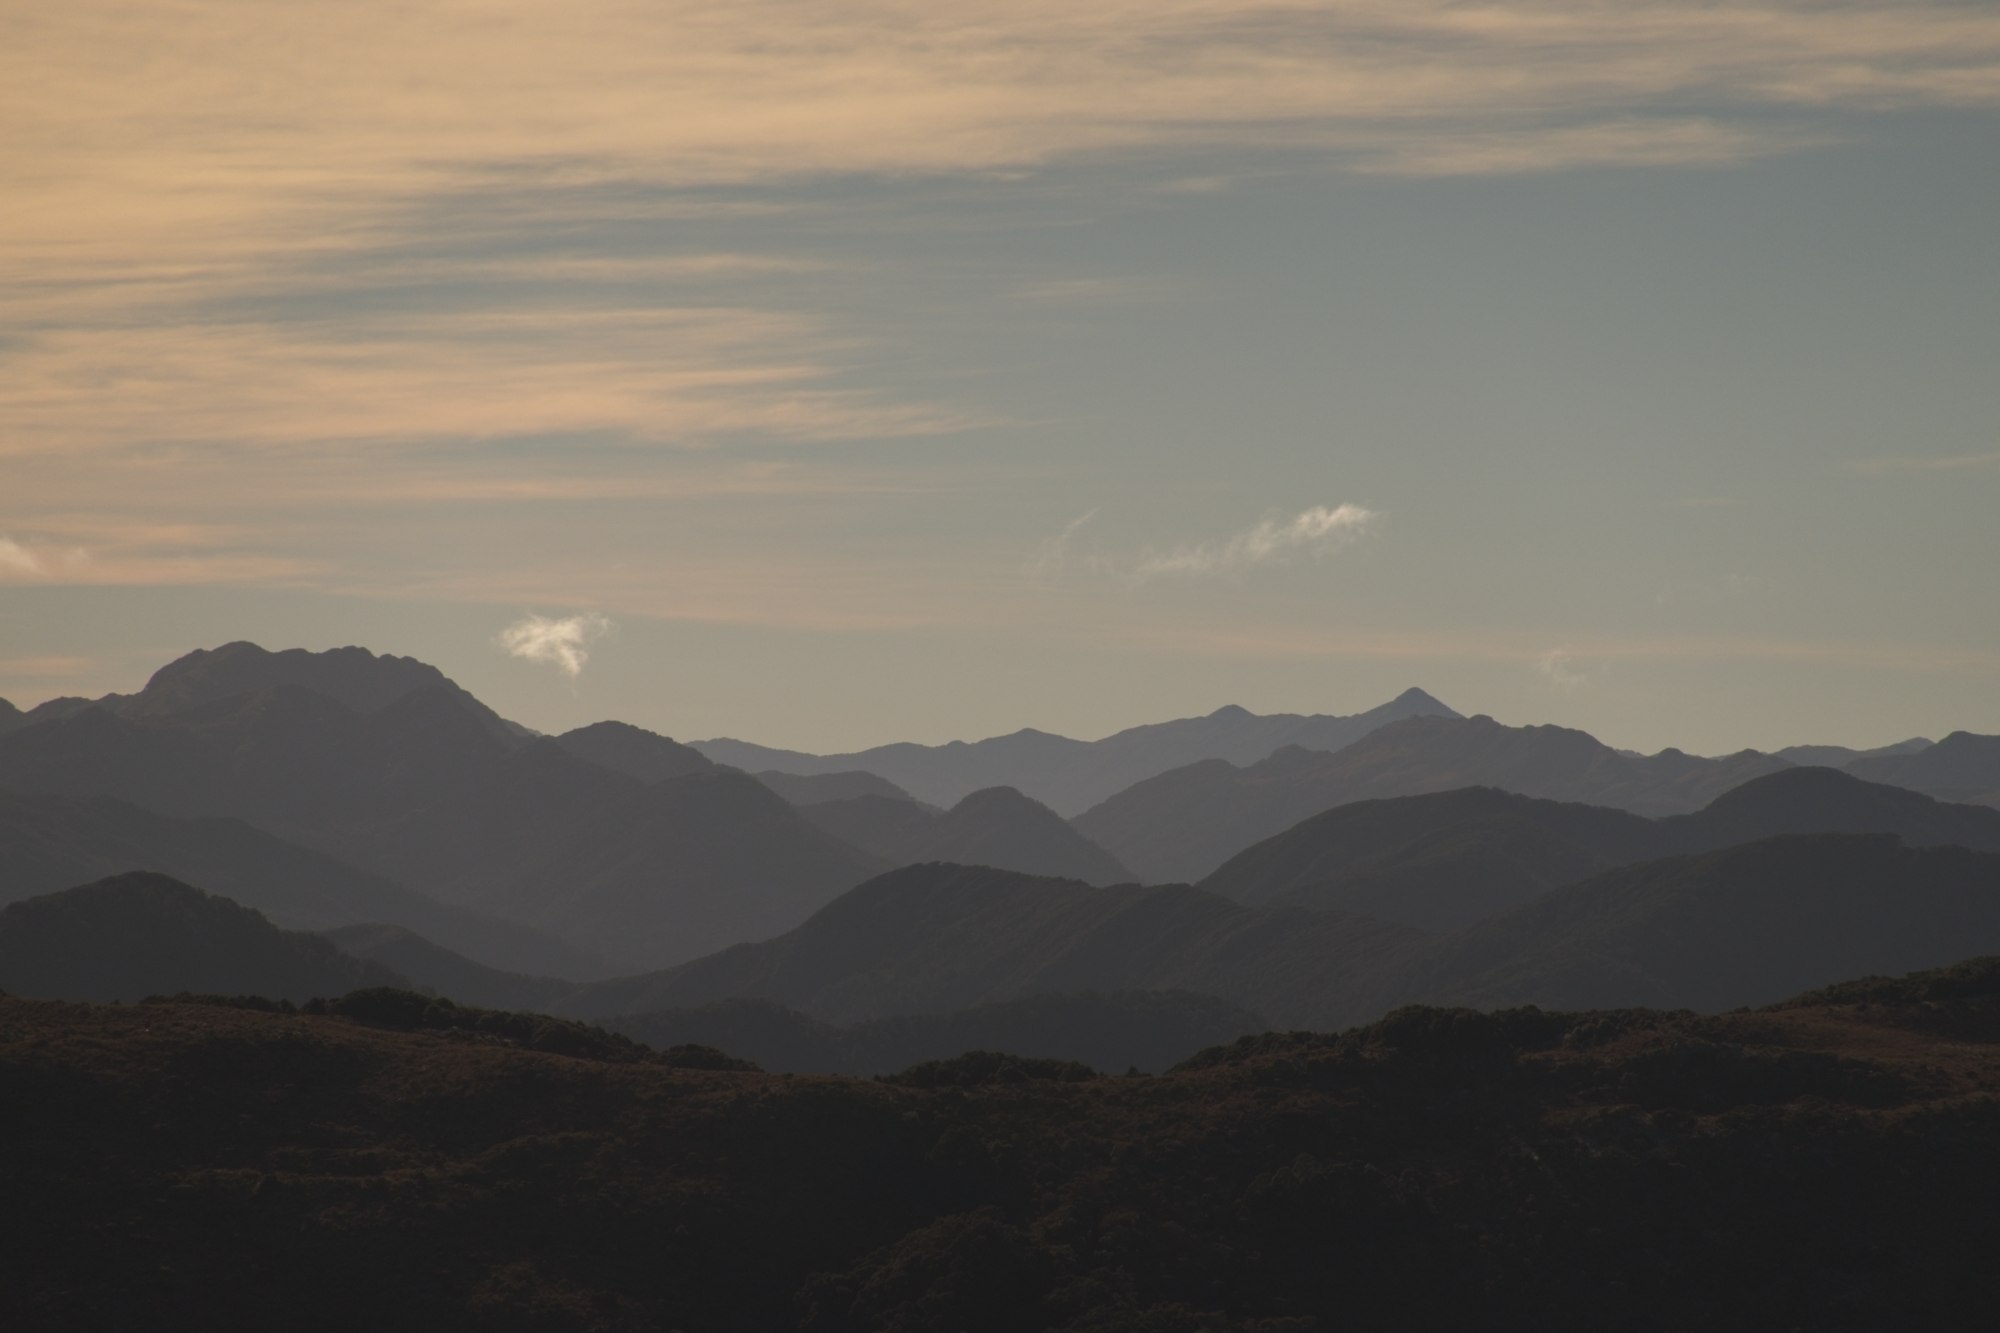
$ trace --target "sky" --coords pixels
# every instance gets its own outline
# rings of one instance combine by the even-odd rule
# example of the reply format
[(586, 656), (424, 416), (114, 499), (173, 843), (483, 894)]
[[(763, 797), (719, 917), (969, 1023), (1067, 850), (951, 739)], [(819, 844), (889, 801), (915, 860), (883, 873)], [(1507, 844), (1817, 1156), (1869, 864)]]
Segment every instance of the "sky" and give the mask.
[(0, 6), (0, 696), (19, 703), (132, 689), (181, 652), (239, 639), (316, 649), (351, 643), (429, 660), (510, 717), (548, 731), (614, 716), (688, 740), (725, 735), (822, 752), (1037, 728), (1085, 737), (1234, 703), (1261, 712), (1357, 712), (1416, 684), (1464, 712), (1582, 727), (1615, 745), (1708, 753), (2000, 729), (2000, 8), (1974, 3), (1100, 0), (731, 0), (471, 0), (290, 6), (240, 0)]

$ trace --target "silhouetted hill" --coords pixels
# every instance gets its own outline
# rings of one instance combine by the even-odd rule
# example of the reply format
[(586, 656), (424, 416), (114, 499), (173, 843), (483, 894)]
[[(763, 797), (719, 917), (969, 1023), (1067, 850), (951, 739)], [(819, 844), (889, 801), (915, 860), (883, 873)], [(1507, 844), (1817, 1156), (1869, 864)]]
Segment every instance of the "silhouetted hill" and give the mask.
[(711, 770), (716, 766), (698, 751), (650, 731), (621, 722), (606, 721), (579, 728), (555, 737), (554, 743), (575, 756), (649, 783)]
[(587, 985), (557, 1003), (556, 1012), (589, 1018), (691, 1008), (726, 999), (765, 999), (838, 1024), (909, 1014), (946, 1013), (1037, 994), (1177, 990), (1214, 996), (1287, 1025), (1321, 1024), (1366, 1008), (1396, 967), (1428, 941), (1423, 933), (1370, 918), (1293, 909), (1261, 912), (1187, 886), (1094, 888), (1079, 882), (947, 864), (922, 864), (887, 873), (839, 897), (798, 927), (766, 942), (740, 945), (666, 971)]
[(532, 976), (485, 966), (439, 945), (397, 924), (354, 924), (321, 931), (320, 935), (346, 955), (376, 963), (405, 979), (405, 983), (445, 996), (460, 1004), (481, 1008), (512, 1010), (539, 1010), (575, 988), (576, 982), (547, 976)]
[(135, 1000), (149, 995), (189, 991), (253, 995), (299, 1000), (371, 986), (405, 984), (400, 976), (379, 964), (349, 957), (318, 936), (280, 930), (255, 911), (156, 873), (131, 873), (0, 907), (0, 991), (44, 999)]
[(1889, 835), (1815, 835), (1778, 838), (1700, 855), (1639, 862), (1555, 891), (1528, 906), (1471, 927), (1441, 944), (1411, 969), (1396, 994), (1485, 1007), (1530, 1003), (1551, 1007), (1644, 1006), (1714, 1010), (1769, 1002), (1846, 977), (1940, 966), (1971, 954), (2000, 953), (2000, 856), (1952, 847), (1908, 848)]
[(754, 774), (759, 780), (793, 804), (803, 806), (864, 797), (878, 797), (914, 803), (910, 794), (895, 784), (872, 773), (857, 771), (833, 772), (805, 775), (766, 770)]
[(1002, 1051), (1031, 1058), (1073, 1061), (1098, 1069), (1161, 1071), (1202, 1049), (1267, 1027), (1258, 1016), (1221, 1000), (1182, 992), (1085, 993), (1069, 995), (1037, 995), (941, 1015), (906, 1015), (838, 1028), (764, 1000), (724, 1001), (698, 1008), (605, 1020), (605, 1026), (659, 1048), (692, 1044), (721, 1048), (774, 1072), (887, 1074), (924, 1061), (951, 1059), (969, 1051)]
[(4, 734), (24, 724), (24, 715), (20, 709), (8, 700), (0, 699), (0, 734)]
[(1615, 807), (1650, 816), (1690, 811), (1749, 779), (1787, 766), (1784, 761), (1749, 751), (1722, 759), (1701, 759), (1671, 749), (1649, 757), (1624, 756), (1580, 731), (1552, 726), (1507, 727), (1486, 716), (1470, 718), (1421, 716), (1387, 724), (1335, 754), (1288, 748), (1246, 768), (1215, 759), (1161, 774), (1118, 794), (1073, 820), (1078, 829), (1149, 881), (1199, 880), (1243, 849), (1319, 812), (1356, 801), (1486, 786), (1530, 796)]
[(740, 941), (764, 939), (793, 927), (844, 891), (884, 869), (884, 863), (816, 828), (794, 807), (746, 774), (718, 771), (690, 775), (635, 789), (577, 818), (563, 821), (520, 846), (503, 872), (496, 862), (488, 879), (463, 881), (459, 891), (483, 903), (631, 966), (656, 967), (702, 956)]
[(1067, 816), (1081, 811), (1142, 779), (1201, 759), (1220, 758), (1251, 764), (1285, 746), (1336, 751), (1388, 722), (1419, 715), (1458, 716), (1422, 690), (1410, 689), (1389, 703), (1353, 716), (1256, 715), (1232, 704), (1206, 716), (1138, 726), (1089, 743), (1031, 729), (975, 742), (955, 741), (939, 747), (900, 743), (844, 755), (816, 756), (724, 738), (692, 743), (712, 759), (751, 771), (770, 769), (807, 775), (859, 769), (882, 775), (924, 802), (949, 807), (978, 789), (1011, 786)]
[(605, 976), (604, 960), (516, 922), (446, 904), (226, 817), (175, 819), (109, 799), (0, 793), (0, 904), (135, 870), (158, 871), (258, 910), (283, 928), (317, 930), (363, 922), (389, 922), (414, 930), (482, 962), (511, 970), (589, 978)]
[(1926, 748), (1908, 754), (1865, 757), (1850, 762), (1847, 770), (1867, 780), (1911, 788), (1943, 800), (2000, 807), (2000, 736), (1982, 736), (1960, 730)]
[(330, 699), (359, 714), (377, 713), (418, 691), (437, 691), (480, 721), (483, 728), (499, 739), (510, 741), (528, 733), (505, 720), (434, 667), (412, 658), (375, 654), (361, 647), (343, 647), (317, 653), (295, 648), (272, 653), (250, 642), (235, 642), (210, 650), (196, 650), (159, 669), (138, 695), (112, 697), (107, 704), (131, 715), (182, 714), (206, 704), (284, 686), (298, 686)]
[(1655, 821), (1605, 807), (1541, 800), (1484, 788), (1354, 803), (1327, 811), (1240, 853), (1202, 883), (1203, 887), (1251, 905), (1284, 904), (1362, 912), (1428, 929), (1451, 930), (1531, 901), (1548, 890), (1619, 865), (1681, 852), (1704, 851), (1791, 833), (1893, 833), (1912, 846), (1955, 845), (2000, 852), (2000, 814), (1982, 807), (1945, 804), (1906, 789), (1875, 784), (1826, 768), (1793, 768), (1766, 774), (1725, 793), (1699, 812)]
[(366, 714), (296, 683), (196, 704), (184, 712), (129, 715), (100, 706), (0, 737), (0, 787), (80, 795), (108, 795), (179, 816), (231, 815), (462, 907), (511, 918), (634, 968), (660, 966), (789, 928), (839, 892), (885, 867), (806, 823), (791, 806), (745, 775), (705, 771), (651, 785), (578, 756), (556, 740), (505, 741), (441, 687), (421, 686)]
[(995, 788), (971, 794), (949, 811), (934, 811), (910, 801), (871, 795), (818, 803), (802, 810), (806, 818), (820, 828), (893, 866), (933, 860), (988, 866), (1031, 874), (1078, 879), (1098, 885), (1130, 880), (1132, 873), (1048, 808), (1010, 788)]
[(490, 1329), (577, 1333), (648, 1329), (828, 1333), (1293, 1333), (1337, 1329), (1983, 1329), (2000, 1297), (1982, 1218), (2000, 1185), (2000, 1006), (1991, 987), (1942, 1004), (1825, 1005), (1734, 1015), (1407, 1010), (1353, 1032), (1248, 1037), (1156, 1078), (1088, 1077), (1074, 1067), (985, 1054), (891, 1082), (762, 1074), (646, 1057), (603, 1035), (375, 993), (296, 1015), (190, 1002), (111, 1007), (0, 999), (0, 1163), (14, 1216), (0, 1326), (44, 1332), (171, 1327), (210, 1330)]

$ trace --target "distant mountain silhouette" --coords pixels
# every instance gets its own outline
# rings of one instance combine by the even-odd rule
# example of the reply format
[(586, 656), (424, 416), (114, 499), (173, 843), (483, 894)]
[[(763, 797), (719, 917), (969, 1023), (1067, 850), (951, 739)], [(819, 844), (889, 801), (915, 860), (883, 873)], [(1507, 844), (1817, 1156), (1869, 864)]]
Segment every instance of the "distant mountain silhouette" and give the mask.
[(1929, 748), (1934, 742), (1927, 738), (1917, 737), (1890, 745), (1864, 750), (1834, 745), (1805, 745), (1789, 746), (1772, 752), (1778, 757), (1797, 765), (1842, 768), (1859, 759), (1907, 755)]
[(1111, 994), (1037, 995), (941, 1015), (909, 1015), (838, 1027), (764, 1000), (725, 1001), (699, 1008), (609, 1020), (603, 1025), (661, 1050), (680, 1045), (712, 1046), (752, 1061), (767, 1071), (871, 1075), (897, 1072), (922, 1061), (951, 1059), (969, 1051), (1003, 1051), (1017, 1056), (1078, 1062), (1096, 1069), (1162, 1071), (1201, 1050), (1267, 1028), (1260, 1016), (1209, 996), (1155, 991)]
[(1711, 1011), (1767, 1003), (1845, 978), (1934, 967), (2000, 950), (2000, 856), (1952, 847), (1908, 848), (1889, 835), (1808, 835), (1771, 839), (1700, 855), (1641, 862), (1554, 891), (1524, 908), (1466, 929), (1417, 962), (1383, 1002), (1400, 998), (1488, 1007), (1516, 1005), (1687, 1008)]
[(793, 804), (803, 806), (863, 797), (880, 797), (909, 802), (915, 799), (901, 787), (875, 774), (856, 770), (804, 775), (764, 769), (753, 776)]
[(1929, 747), (1907, 754), (1863, 757), (1848, 764), (1847, 770), (1864, 779), (1906, 787), (1948, 801), (2000, 806), (2000, 736), (1984, 736), (1958, 730)]
[(696, 1007), (725, 999), (766, 999), (836, 1024), (911, 1014), (946, 1013), (1037, 994), (1101, 991), (1180, 990), (1214, 996), (1288, 1026), (1315, 1026), (1367, 1008), (1399, 961), (1423, 947), (1430, 937), (1406, 927), (1341, 913), (1251, 909), (1189, 886), (1093, 888), (1082, 883), (951, 864), (924, 864), (893, 871), (850, 891), (793, 930), (763, 943), (745, 944), (667, 971), (586, 985), (557, 1004), (558, 1014), (599, 1018)]
[(575, 756), (649, 783), (715, 769), (715, 765), (696, 750), (650, 731), (621, 722), (606, 721), (579, 728), (555, 737), (554, 743)]
[(968, 795), (949, 811), (937, 812), (912, 802), (871, 794), (804, 807), (804, 817), (826, 831), (894, 866), (930, 860), (989, 866), (1031, 874), (1078, 879), (1099, 885), (1131, 880), (1131, 872), (1046, 807), (1011, 788), (993, 788)]
[(439, 691), (472, 715), (493, 735), (509, 741), (531, 733), (506, 721), (434, 667), (412, 658), (378, 655), (357, 646), (315, 652), (295, 648), (272, 653), (250, 642), (235, 642), (210, 650), (196, 650), (159, 669), (140, 693), (104, 701), (118, 710), (133, 715), (176, 714), (237, 696), (288, 685), (299, 686), (337, 702), (358, 714), (376, 714), (418, 691)]
[(2000, 813), (1982, 807), (1945, 804), (1905, 789), (1870, 783), (1828, 768), (1795, 768), (1758, 777), (1718, 797), (1700, 812), (1656, 821), (1605, 807), (1551, 801), (1480, 788), (1354, 803), (1320, 814), (1240, 853), (1202, 882), (1203, 887), (1252, 905), (1283, 904), (1361, 912), (1429, 929), (1454, 929), (1531, 901), (1549, 890), (1616, 866), (1681, 852), (1704, 851), (1789, 833), (1893, 833), (1913, 846), (1954, 845), (2000, 853)]
[(574, 981), (552, 977), (530, 975), (488, 967), (440, 946), (400, 925), (354, 924), (321, 931), (320, 935), (346, 955), (375, 963), (405, 979), (404, 983), (432, 991), (467, 1006), (513, 1010), (540, 1010), (577, 987)]
[(24, 715), (18, 707), (6, 699), (0, 699), (0, 734), (4, 734), (24, 724)]
[(76, 795), (108, 795), (175, 816), (233, 816), (461, 907), (506, 916), (633, 968), (660, 966), (784, 930), (836, 895), (886, 866), (807, 823), (796, 809), (746, 775), (704, 770), (652, 784), (571, 753), (577, 743), (604, 754), (603, 741), (662, 757), (682, 748), (634, 729), (607, 728), (579, 741), (505, 737), (443, 685), (421, 685), (366, 714), (303, 685), (288, 682), (194, 704), (182, 712), (95, 707), (0, 736), (0, 787)]
[(158, 874), (132, 873), (13, 903), (0, 910), (0, 990), (30, 997), (81, 1000), (136, 1000), (151, 994), (194, 992), (254, 995), (299, 1000), (372, 986), (405, 984), (399, 975), (379, 964), (350, 957), (316, 935), (281, 931), (253, 910)]
[(318, 930), (364, 922), (390, 922), (419, 932), (475, 959), (512, 970), (588, 978), (605, 976), (609, 969), (602, 959), (517, 922), (436, 901), (393, 882), (283, 840), (239, 820), (217, 817), (182, 819), (164, 816), (109, 798), (0, 793), (0, 904), (135, 870), (159, 871), (257, 910), (285, 929)]
[(1358, 800), (1439, 792), (1479, 784), (1530, 796), (1616, 807), (1649, 816), (1690, 811), (1751, 778), (1789, 766), (1782, 760), (1750, 751), (1720, 759), (1696, 758), (1671, 749), (1646, 758), (1621, 754), (1581, 731), (1551, 726), (1508, 727), (1486, 717), (1419, 716), (1385, 725), (1341, 751), (1326, 754), (1288, 747), (1247, 768), (1216, 759), (1163, 773), (1122, 792), (1074, 819), (1077, 828), (1150, 882), (1200, 880), (1238, 852), (1314, 814)]
[(980, 741), (931, 746), (901, 743), (843, 755), (817, 756), (724, 738), (691, 743), (711, 759), (751, 771), (772, 770), (807, 775), (857, 769), (881, 775), (925, 802), (949, 807), (978, 789), (1010, 785), (1066, 816), (1083, 810), (1147, 777), (1203, 759), (1217, 758), (1248, 765), (1288, 745), (1314, 750), (1338, 750), (1386, 723), (1413, 716), (1459, 716), (1422, 690), (1411, 689), (1387, 704), (1357, 715), (1256, 715), (1232, 704), (1208, 715), (1134, 727), (1090, 743), (1031, 729)]

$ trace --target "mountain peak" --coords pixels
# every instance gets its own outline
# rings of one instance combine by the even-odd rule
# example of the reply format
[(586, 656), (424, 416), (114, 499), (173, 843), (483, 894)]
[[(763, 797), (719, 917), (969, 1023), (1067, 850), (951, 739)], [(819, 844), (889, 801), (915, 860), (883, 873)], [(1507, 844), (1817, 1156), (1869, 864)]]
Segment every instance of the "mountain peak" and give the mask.
[(1209, 720), (1234, 722), (1253, 718), (1255, 715), (1248, 710), (1238, 705), (1228, 704), (1217, 709), (1208, 715)]

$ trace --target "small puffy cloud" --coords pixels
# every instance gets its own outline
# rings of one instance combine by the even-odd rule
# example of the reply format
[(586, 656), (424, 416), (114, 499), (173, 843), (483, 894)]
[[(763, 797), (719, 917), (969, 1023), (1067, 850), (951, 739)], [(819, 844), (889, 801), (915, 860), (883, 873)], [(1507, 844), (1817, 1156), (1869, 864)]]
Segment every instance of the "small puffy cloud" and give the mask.
[(1299, 554), (1323, 556), (1357, 542), (1378, 522), (1381, 515), (1360, 505), (1344, 503), (1336, 507), (1313, 506), (1288, 519), (1272, 516), (1226, 540), (1179, 547), (1167, 552), (1149, 552), (1142, 556), (1133, 573), (1141, 580), (1163, 575), (1197, 576), (1236, 571), (1285, 560)]
[(510, 655), (527, 661), (554, 664), (571, 680), (578, 677), (589, 658), (592, 646), (613, 629), (613, 623), (600, 613), (588, 612), (557, 618), (529, 614), (504, 629), (498, 637), (499, 646)]
[(1563, 646), (1544, 652), (1536, 661), (1536, 670), (1556, 688), (1568, 691), (1587, 686), (1593, 682), (1591, 674), (1579, 666), (1570, 648)]

